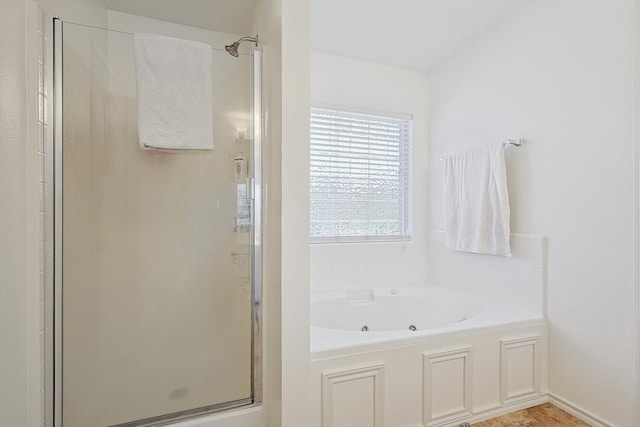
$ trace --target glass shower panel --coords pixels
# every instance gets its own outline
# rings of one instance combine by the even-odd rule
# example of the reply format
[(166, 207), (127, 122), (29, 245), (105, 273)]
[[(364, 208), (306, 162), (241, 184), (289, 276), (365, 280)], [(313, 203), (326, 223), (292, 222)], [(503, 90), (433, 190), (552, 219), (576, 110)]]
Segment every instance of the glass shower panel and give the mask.
[(252, 402), (252, 302), (251, 269), (253, 204), (247, 199), (245, 173), (234, 168), (239, 162), (250, 169), (252, 162), (251, 141), (237, 141), (237, 128), (251, 128), (251, 56), (243, 55), (235, 59), (222, 50), (213, 49), (214, 150), (170, 152), (140, 149), (137, 137), (137, 108), (133, 37), (129, 34), (63, 23), (62, 270), (62, 423), (63, 427), (112, 426), (204, 408), (228, 407)]

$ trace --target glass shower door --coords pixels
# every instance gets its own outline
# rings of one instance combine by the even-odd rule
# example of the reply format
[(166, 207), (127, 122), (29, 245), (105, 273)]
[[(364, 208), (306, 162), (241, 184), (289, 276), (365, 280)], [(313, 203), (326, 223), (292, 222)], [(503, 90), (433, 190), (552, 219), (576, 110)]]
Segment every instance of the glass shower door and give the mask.
[[(56, 377), (58, 404), (56, 418), (63, 427), (127, 425), (152, 425), (163, 419), (254, 403), (254, 357), (253, 338), (256, 313), (253, 283), (255, 216), (251, 182), (255, 166), (252, 119), (252, 57), (246, 54), (234, 59), (223, 50), (213, 49), (214, 150), (170, 152), (140, 149), (137, 137), (137, 106), (133, 40), (131, 34), (59, 22), (56, 42), (58, 63), (57, 94), (62, 100), (61, 140), (56, 141)], [(238, 129), (248, 128), (246, 139), (238, 139)]]

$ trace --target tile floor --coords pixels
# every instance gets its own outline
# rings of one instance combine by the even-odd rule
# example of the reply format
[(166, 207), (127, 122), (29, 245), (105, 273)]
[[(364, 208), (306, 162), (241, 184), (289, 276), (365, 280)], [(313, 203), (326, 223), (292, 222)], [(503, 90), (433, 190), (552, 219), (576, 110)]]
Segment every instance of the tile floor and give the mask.
[(590, 427), (589, 425), (555, 406), (549, 403), (541, 405), (519, 411), (499, 417), (473, 424), (473, 427)]

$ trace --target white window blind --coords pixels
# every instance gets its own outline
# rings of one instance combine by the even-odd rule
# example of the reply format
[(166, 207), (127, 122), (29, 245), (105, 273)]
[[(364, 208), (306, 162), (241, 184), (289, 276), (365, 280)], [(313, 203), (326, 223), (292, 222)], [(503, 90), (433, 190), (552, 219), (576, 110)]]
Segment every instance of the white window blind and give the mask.
[(310, 183), (311, 237), (313, 242), (351, 240), (397, 240), (409, 238), (410, 233), (410, 157), (412, 137), (412, 121), (410, 117), (401, 118), (314, 107), (311, 112)]

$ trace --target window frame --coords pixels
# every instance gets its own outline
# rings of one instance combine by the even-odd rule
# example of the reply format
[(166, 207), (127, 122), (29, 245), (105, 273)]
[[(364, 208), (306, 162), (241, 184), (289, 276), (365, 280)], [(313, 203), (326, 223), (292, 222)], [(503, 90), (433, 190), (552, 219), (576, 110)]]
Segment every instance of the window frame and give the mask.
[[(407, 121), (408, 133), (406, 152), (406, 187), (401, 185), (401, 192), (407, 193), (405, 199), (407, 211), (403, 212), (401, 220), (405, 223), (404, 232), (396, 235), (372, 235), (352, 236), (346, 235), (324, 236), (311, 236), (311, 228), (309, 228), (310, 244), (361, 243), (405, 242), (412, 240), (413, 232), (413, 146), (414, 142), (413, 119), (413, 115), (409, 113), (385, 112), (362, 108), (358, 108), (312, 102), (310, 108), (309, 117), (311, 118), (314, 110), (322, 110), (349, 115), (360, 115), (389, 120)], [(311, 147), (311, 128), (310, 130), (310, 149)], [(309, 190), (311, 195), (311, 187)]]

